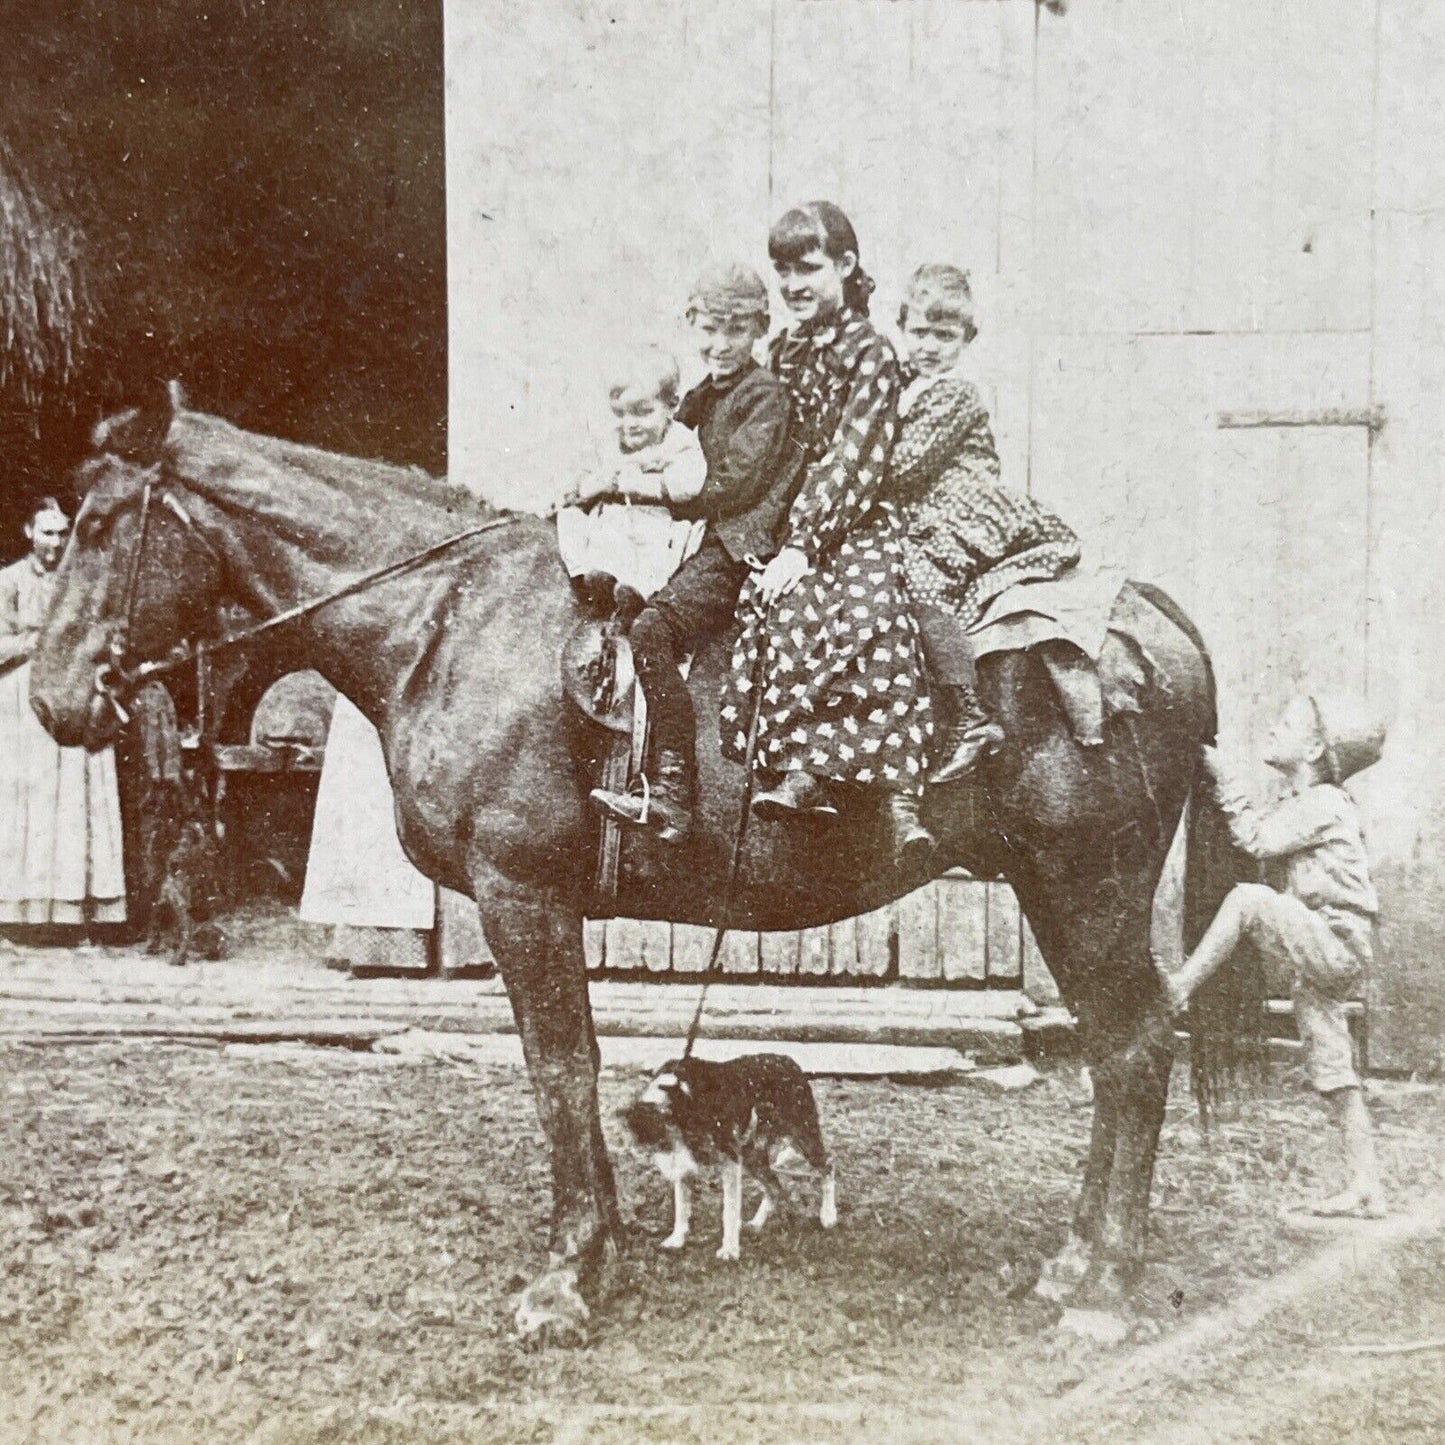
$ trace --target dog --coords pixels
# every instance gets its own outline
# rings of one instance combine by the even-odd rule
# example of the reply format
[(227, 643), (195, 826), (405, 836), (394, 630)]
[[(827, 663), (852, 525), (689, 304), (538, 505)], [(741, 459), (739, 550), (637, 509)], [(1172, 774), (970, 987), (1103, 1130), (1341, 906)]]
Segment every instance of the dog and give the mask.
[(165, 874), (150, 912), (147, 952), (160, 953), (168, 931), (174, 934), (174, 944), (169, 962), (174, 966), (184, 966), (193, 948), (205, 959), (216, 960), (223, 955), (226, 940), (220, 928), (211, 920), (220, 898), (218, 853), (214, 837), (205, 823), (194, 817), (184, 823), (166, 859)]
[(823, 1179), (819, 1223), (827, 1230), (837, 1223), (836, 1179), (821, 1134), (815, 1098), (801, 1067), (786, 1055), (761, 1053), (717, 1062), (691, 1057), (667, 1062), (622, 1116), (637, 1145), (652, 1152), (659, 1171), (674, 1185), (674, 1222), (661, 1247), (678, 1251), (685, 1245), (691, 1225), (691, 1180), (703, 1166), (720, 1166), (723, 1192), (723, 1235), (717, 1258), (733, 1262), (739, 1259), (744, 1172), (761, 1184), (764, 1195), (748, 1227), (760, 1231), (779, 1204), (790, 1200), (774, 1169), (782, 1156), (799, 1156)]

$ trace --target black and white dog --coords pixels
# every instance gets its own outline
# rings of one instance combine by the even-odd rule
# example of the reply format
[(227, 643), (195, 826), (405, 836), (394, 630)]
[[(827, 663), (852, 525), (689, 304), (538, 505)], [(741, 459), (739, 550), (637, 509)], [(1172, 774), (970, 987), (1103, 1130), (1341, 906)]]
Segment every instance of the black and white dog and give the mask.
[(814, 1096), (803, 1070), (789, 1057), (778, 1054), (755, 1054), (720, 1063), (691, 1057), (667, 1062), (622, 1116), (638, 1145), (653, 1152), (658, 1169), (674, 1185), (674, 1224), (662, 1247), (681, 1250), (687, 1239), (691, 1221), (691, 1179), (702, 1166), (719, 1165), (723, 1192), (723, 1240), (717, 1258), (735, 1261), (739, 1256), (744, 1171), (760, 1183), (764, 1194), (749, 1227), (760, 1230), (787, 1193), (774, 1169), (783, 1155), (799, 1156), (823, 1177), (819, 1224), (828, 1229), (837, 1223), (836, 1179), (822, 1139)]

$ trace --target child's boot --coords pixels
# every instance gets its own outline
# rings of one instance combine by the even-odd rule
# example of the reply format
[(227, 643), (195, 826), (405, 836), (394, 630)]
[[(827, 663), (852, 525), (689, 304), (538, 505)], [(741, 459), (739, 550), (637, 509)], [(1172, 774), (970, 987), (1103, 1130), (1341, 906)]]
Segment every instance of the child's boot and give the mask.
[(597, 811), (621, 823), (653, 830), (662, 842), (679, 843), (689, 834), (692, 820), (694, 785), (694, 767), (691, 759), (680, 752), (667, 749), (659, 752), (654, 768), (655, 783), (644, 779), (640, 789), (623, 793), (600, 788), (591, 789), (590, 798)]
[(928, 864), (936, 846), (936, 840), (921, 821), (918, 794), (890, 790), (885, 796), (885, 805), (892, 843), (895, 865), (901, 873), (920, 873)]
[(983, 756), (996, 752), (1006, 738), (1003, 730), (985, 711), (972, 684), (955, 682), (940, 689), (947, 701), (951, 720), (936, 752), (941, 761), (930, 773), (928, 781), (934, 786), (949, 783), (970, 775)]

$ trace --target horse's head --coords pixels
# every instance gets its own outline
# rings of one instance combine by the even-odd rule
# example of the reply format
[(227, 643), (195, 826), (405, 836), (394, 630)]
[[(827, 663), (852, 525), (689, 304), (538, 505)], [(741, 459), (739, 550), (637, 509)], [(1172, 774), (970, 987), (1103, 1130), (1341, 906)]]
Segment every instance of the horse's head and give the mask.
[(124, 718), (122, 698), (141, 659), (159, 660), (212, 622), (220, 594), (220, 559), (193, 522), (182, 484), (169, 463), (168, 442), (180, 398), (173, 386), (151, 406), (131, 409), (98, 425), (93, 436), (97, 453), (81, 465), (76, 481), (84, 496), (67, 550), (56, 574), (56, 591), (31, 662), (31, 701), (40, 720), (61, 745), (99, 747), (112, 740)]

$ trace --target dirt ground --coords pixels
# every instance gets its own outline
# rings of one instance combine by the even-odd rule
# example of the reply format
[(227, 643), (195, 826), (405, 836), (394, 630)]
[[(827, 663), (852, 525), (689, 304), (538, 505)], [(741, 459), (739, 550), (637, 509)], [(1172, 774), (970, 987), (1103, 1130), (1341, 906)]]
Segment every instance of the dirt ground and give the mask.
[[(13, 1041), (0, 1048), (0, 1368), (0, 1441), (516, 1442), (997, 1440), (1426, 1441), (1445, 1435), (1439, 1352), (1350, 1358), (1336, 1344), (1445, 1337), (1445, 1234), (1430, 1229), (1213, 1340), (1196, 1360), (1187, 1333), (1329, 1244), (1280, 1228), (1275, 1206), (1333, 1184), (1325, 1123), (1290, 1072), (1202, 1138), (1182, 1082), (1171, 1107), (1156, 1189), (1156, 1243), (1131, 1340), (1110, 1349), (1057, 1333), (1058, 1309), (1027, 1294), (1041, 1257), (1061, 1243), (1089, 1127), (1084, 1085), (1067, 1064), (1024, 1093), (1001, 1095), (980, 1086), (818, 1081), (819, 1107), (840, 1169), (840, 1228), (824, 1234), (811, 1218), (784, 1219), (760, 1238), (746, 1237), (740, 1266), (717, 1263), (718, 1193), (701, 1194), (693, 1242), (680, 1258), (655, 1248), (670, 1221), (669, 1187), (623, 1144), (614, 1114), (639, 1085), (638, 1074), (606, 1073), (603, 1088), (628, 1234), (615, 1291), (587, 1349), (529, 1355), (510, 1338), (510, 1294), (539, 1263), (549, 1196), (539, 1133), (521, 1071), (290, 1045), (201, 1048), (156, 1042), (52, 1046)], [(1373, 1099), (1387, 1169), (1402, 1208), (1436, 1197), (1445, 1183), (1445, 1094), (1435, 1087), (1381, 1084)]]

